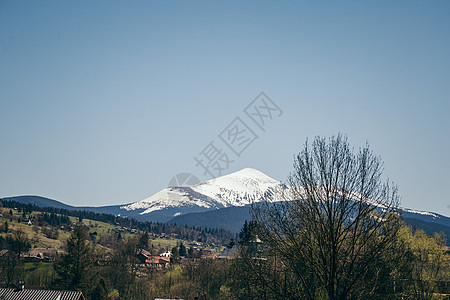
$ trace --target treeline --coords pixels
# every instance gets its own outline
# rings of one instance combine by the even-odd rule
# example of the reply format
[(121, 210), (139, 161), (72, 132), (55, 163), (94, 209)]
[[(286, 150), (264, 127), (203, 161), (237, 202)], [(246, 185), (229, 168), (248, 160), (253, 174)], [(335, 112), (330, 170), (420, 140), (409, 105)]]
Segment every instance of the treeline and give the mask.
[[(25, 284), (38, 285), (51, 289), (82, 290), (87, 299), (153, 299), (157, 297), (175, 297), (187, 299), (331, 299), (318, 280), (318, 273), (309, 273), (307, 262), (301, 260), (287, 247), (285, 252), (275, 249), (262, 234), (261, 224), (256, 221), (245, 223), (238, 237), (237, 250), (232, 258), (223, 260), (203, 258), (200, 251), (196, 251), (181, 244), (171, 249), (173, 254), (170, 267), (143, 266), (138, 254), (143, 249), (157, 256), (163, 249), (151, 245), (148, 234), (139, 234), (126, 238), (112, 241), (111, 252), (99, 254), (92, 246), (86, 227), (78, 223), (74, 225), (70, 238), (65, 242), (66, 253), (55, 262), (42, 268), (24, 270), (24, 265), (19, 259), (19, 255), (30, 247), (27, 237), (20, 230), (0, 239), (1, 248), (11, 250), (0, 258), (1, 277), (3, 282), (15, 284), (22, 280)], [(438, 295), (450, 294), (450, 254), (441, 235), (428, 236), (421, 230), (412, 231), (410, 227), (402, 224), (396, 236), (393, 248), (379, 256), (373, 268), (365, 268), (364, 272), (370, 277), (368, 281), (357, 282), (352, 298), (360, 299), (440, 299)], [(300, 286), (301, 279), (308, 285), (314, 293), (310, 294)], [(322, 250), (318, 244), (312, 248), (319, 254)], [(299, 246), (302, 242), (302, 237), (298, 235)], [(342, 264), (350, 264), (349, 260), (344, 260)], [(346, 287), (341, 281), (339, 288)], [(188, 258), (182, 261), (181, 256)]]
[(53, 213), (48, 213), (44, 212), (35, 218), (38, 223), (39, 226), (49, 225), (54, 226), (71, 225), (71, 221), (68, 215), (65, 215)]
[[(237, 251), (232, 259), (214, 259), (202, 258), (198, 253), (191, 255), (182, 244), (172, 249), (172, 265), (168, 268), (143, 266), (136, 255), (142, 248), (152, 252), (152, 247), (148, 245), (148, 238), (144, 235), (117, 241), (113, 251), (102, 264), (95, 263), (95, 253), (86, 241), (87, 237), (83, 227), (77, 226), (66, 243), (67, 253), (55, 265), (49, 280), (44, 283), (46, 287), (56, 289), (81, 289), (88, 299), (152, 299), (159, 297), (191, 299), (332, 299), (318, 280), (319, 274), (309, 273), (305, 262), (297, 260), (295, 265), (291, 265), (286, 259), (286, 253), (274, 251), (270, 244), (258, 238), (260, 231), (259, 224), (253, 221), (244, 226), (239, 236)], [(376, 268), (368, 268), (364, 270), (371, 279), (367, 281), (356, 282), (350, 299), (441, 299), (450, 293), (449, 270), (449, 253), (441, 235), (436, 235), (429, 237), (421, 229), (414, 232), (403, 223), (396, 238), (395, 247), (378, 258)], [(310, 287), (311, 293), (301, 288), (301, 280)], [(345, 282), (341, 282), (336, 286), (340, 289), (345, 289)], [(73, 267), (72, 261), (80, 261), (77, 268)], [(181, 261), (180, 256), (192, 257)], [(315, 247), (316, 251), (321, 252), (320, 247)], [(297, 254), (289, 253), (292, 257)]]
[[(109, 214), (90, 212), (91, 211), (69, 210), (60, 208), (48, 207), (41, 207), (31, 204), (25, 204), (15, 201), (5, 200), (1, 200), (0, 205), (6, 208), (15, 209), (22, 213), (21, 221), (25, 220), (30, 216), (31, 212), (36, 211), (44, 213), (36, 219), (39, 222), (45, 222), (50, 225), (56, 226), (65, 225), (70, 225), (70, 221), (69, 216), (77, 218), (80, 221), (87, 219), (99, 221), (118, 226), (148, 232), (157, 235), (165, 234), (175, 236), (181, 239), (221, 245), (226, 243), (235, 236), (232, 233), (223, 229), (208, 228), (181, 226), (174, 224), (169, 224), (157, 222), (145, 222), (113, 215)], [(12, 218), (12, 214), (4, 217)]]

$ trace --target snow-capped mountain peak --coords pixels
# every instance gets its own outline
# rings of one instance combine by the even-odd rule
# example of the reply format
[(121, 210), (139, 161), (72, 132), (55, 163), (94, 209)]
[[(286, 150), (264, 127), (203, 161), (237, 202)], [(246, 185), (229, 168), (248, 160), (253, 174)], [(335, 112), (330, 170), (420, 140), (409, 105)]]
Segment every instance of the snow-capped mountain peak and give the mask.
[(259, 202), (271, 197), (275, 199), (282, 187), (280, 182), (255, 169), (250, 168), (246, 168), (239, 171), (213, 179), (188, 187), (169, 187), (143, 200), (120, 207), (129, 211), (136, 210), (142, 210), (141, 215), (166, 209), (181, 208), (189, 208), (190, 211), (201, 211), (233, 206), (242, 206), (256, 202)]
[(278, 181), (255, 169), (250, 168), (246, 168), (236, 172), (200, 183), (191, 187), (194, 190), (211, 198), (215, 199), (225, 207), (232, 206), (241, 206), (257, 202), (262, 201), (264, 196), (270, 195), (280, 189), (281, 183)]

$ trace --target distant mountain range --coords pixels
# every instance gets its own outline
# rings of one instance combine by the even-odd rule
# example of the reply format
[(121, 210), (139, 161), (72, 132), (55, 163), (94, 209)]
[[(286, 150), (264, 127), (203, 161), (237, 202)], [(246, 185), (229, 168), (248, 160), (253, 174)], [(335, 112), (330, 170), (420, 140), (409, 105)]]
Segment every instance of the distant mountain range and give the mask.
[[(239, 232), (245, 220), (251, 218), (249, 213), (251, 204), (260, 202), (270, 198), (274, 201), (282, 201), (281, 194), (287, 187), (280, 182), (255, 169), (247, 168), (237, 172), (210, 180), (188, 187), (168, 187), (145, 199), (128, 204), (121, 205), (94, 207), (78, 207), (67, 205), (58, 201), (38, 196), (26, 196), (4, 197), (3, 200), (11, 200), (23, 203), (28, 203), (43, 207), (53, 207), (71, 210), (83, 210), (116, 215), (133, 218), (144, 221), (167, 222), (191, 226), (201, 227), (222, 228), (234, 232)], [(412, 226), (423, 229), (428, 235), (436, 232), (443, 232), (450, 238), (450, 218), (435, 213), (419, 211), (403, 208), (402, 213), (405, 221)]]
[(262, 201), (268, 198), (279, 200), (280, 193), (285, 187), (282, 183), (255, 169), (247, 168), (237, 172), (210, 180), (188, 187), (168, 187), (143, 200), (128, 204), (111, 206), (91, 207), (76, 207), (64, 204), (58, 201), (38, 196), (27, 196), (5, 197), (2, 199), (34, 204), (38, 206), (55, 207), (76, 210), (85, 210), (100, 213), (105, 213), (134, 218), (145, 221), (166, 222), (177, 216), (183, 215), (191, 213), (196, 213), (230, 207), (239, 207)]
[(50, 199), (45, 197), (33, 195), (25, 195), (21, 196), (4, 197), (0, 199), (1, 200), (14, 201), (26, 204), (32, 204), (41, 207), (52, 207), (70, 210), (83, 210), (90, 211), (98, 213), (104, 213), (116, 215), (120, 214), (121, 210), (119, 205), (111, 206), (89, 207), (85, 207), (73, 206), (65, 204), (56, 200)]

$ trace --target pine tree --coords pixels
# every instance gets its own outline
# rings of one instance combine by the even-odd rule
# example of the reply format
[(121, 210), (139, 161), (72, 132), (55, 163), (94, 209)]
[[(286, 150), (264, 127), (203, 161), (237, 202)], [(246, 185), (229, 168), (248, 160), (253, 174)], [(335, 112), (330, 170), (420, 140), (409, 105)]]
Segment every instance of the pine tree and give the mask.
[(58, 276), (56, 284), (61, 288), (66, 289), (83, 289), (88, 282), (90, 274), (93, 258), (92, 250), (87, 241), (87, 231), (81, 226), (76, 226), (68, 240), (66, 242), (67, 254), (63, 256), (61, 260), (53, 265)]
[(144, 234), (140, 236), (138, 243), (138, 249), (142, 249), (147, 250), (148, 248), (149, 241), (149, 237), (148, 232), (145, 232)]
[(186, 252), (186, 248), (182, 242), (181, 241), (179, 248), (179, 255), (185, 257), (187, 253)]
[(173, 263), (177, 263), (179, 259), (179, 252), (177, 247), (173, 247), (171, 251), (172, 253), (171, 262)]
[(252, 220), (249, 222), (246, 221), (248, 220), (245, 220), (244, 225), (239, 234), (240, 244), (242, 245), (246, 245), (254, 236), (254, 234), (256, 223)]

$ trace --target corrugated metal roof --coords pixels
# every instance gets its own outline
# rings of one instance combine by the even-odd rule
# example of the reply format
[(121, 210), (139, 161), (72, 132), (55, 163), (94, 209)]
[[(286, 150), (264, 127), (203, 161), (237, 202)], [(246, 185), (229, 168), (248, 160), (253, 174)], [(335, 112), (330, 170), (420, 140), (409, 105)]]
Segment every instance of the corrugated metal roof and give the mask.
[(78, 300), (85, 299), (81, 291), (62, 291), (61, 299), (59, 300)]
[(42, 290), (24, 289), (20, 290), (11, 288), (0, 288), (0, 299), (11, 300), (26, 300), (30, 299), (37, 300), (83, 300), (85, 299), (81, 291), (66, 291), (46, 290)]

